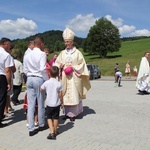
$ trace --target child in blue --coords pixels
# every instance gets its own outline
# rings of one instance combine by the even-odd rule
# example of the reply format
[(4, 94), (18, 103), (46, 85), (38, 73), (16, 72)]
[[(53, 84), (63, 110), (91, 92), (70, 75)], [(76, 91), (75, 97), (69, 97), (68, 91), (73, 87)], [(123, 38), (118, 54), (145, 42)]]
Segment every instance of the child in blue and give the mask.
[(40, 91), (46, 91), (47, 96), (46, 99), (46, 113), (48, 125), (50, 130), (50, 134), (47, 137), (47, 139), (56, 139), (56, 135), (58, 134), (57, 130), (59, 117), (60, 110), (60, 106), (63, 105), (62, 87), (61, 82), (59, 82), (56, 78), (59, 74), (59, 68), (55, 66), (52, 66), (50, 69), (50, 79), (44, 82), (42, 86), (41, 87)]

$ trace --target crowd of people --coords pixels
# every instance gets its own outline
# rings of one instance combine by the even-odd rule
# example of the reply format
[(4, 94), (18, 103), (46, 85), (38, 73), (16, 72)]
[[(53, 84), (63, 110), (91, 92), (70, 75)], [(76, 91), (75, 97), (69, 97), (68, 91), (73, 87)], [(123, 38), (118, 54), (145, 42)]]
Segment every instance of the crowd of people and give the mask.
[[(136, 88), (138, 89), (138, 93), (137, 94), (141, 95), (145, 95), (150, 94), (150, 87), (149, 82), (150, 84), (150, 69), (149, 60), (150, 54), (149, 52), (145, 52), (143, 57), (142, 58), (139, 66), (139, 70), (138, 71), (137, 66), (134, 66), (133, 70), (133, 74), (136, 78)], [(121, 84), (122, 72), (119, 71), (119, 65), (117, 62), (114, 68), (114, 72), (115, 82), (120, 88)], [(126, 64), (125, 72), (126, 78), (130, 79), (131, 77), (130, 63), (129, 60)]]
[[(61, 51), (59, 55), (55, 53), (52, 59), (48, 60), (49, 53), (49, 48), (44, 47), (44, 38), (40, 36), (35, 37), (35, 39), (29, 41), (27, 50), (25, 51), (23, 59), (23, 63), (22, 64), (19, 57), (17, 54), (11, 55), (13, 49), (13, 45), (10, 39), (6, 38), (2, 38), (0, 41), (0, 109), (0, 129), (8, 125), (8, 124), (2, 122), (8, 112), (13, 110), (11, 102), (15, 105), (20, 104), (18, 97), (21, 91), (23, 82), (25, 82), (27, 91), (24, 96), (24, 102), (23, 107), (26, 111), (27, 119), (27, 125), (29, 136), (33, 136), (39, 132), (49, 128), (49, 133), (46, 139), (55, 139), (59, 133), (58, 131), (59, 121), (60, 109), (64, 109), (64, 115), (63, 120), (70, 119), (70, 121), (75, 121), (76, 117), (83, 112), (83, 107), (82, 100), (86, 98), (86, 94), (91, 87), (89, 80), (89, 74), (85, 60), (82, 54), (74, 45), (74, 41), (75, 33), (67, 27), (63, 32), (63, 36), (65, 47), (65, 49)], [(133, 74), (137, 77), (136, 86), (138, 89), (140, 95), (149, 94), (150, 92), (149, 82), (150, 80), (150, 71), (148, 59), (150, 57), (150, 53), (146, 52), (142, 58), (138, 72), (136, 65), (133, 70)], [(115, 82), (120, 88), (121, 84), (122, 72), (120, 71), (118, 62), (114, 69)], [(126, 65), (125, 73), (127, 77), (131, 77), (130, 62), (128, 61)]]
[[(124, 71), (126, 79), (131, 79), (132, 73), (135, 78), (135, 80), (136, 80), (138, 73), (138, 71), (137, 66), (134, 66), (133, 68), (133, 72), (131, 71), (130, 62), (128, 61), (125, 66), (125, 73)], [(114, 68), (114, 72), (115, 82), (115, 86), (121, 87), (121, 81), (123, 74), (120, 70), (119, 68), (119, 64), (117, 62)]]
[[(49, 62), (48, 58), (49, 54), (49, 49), (44, 47), (44, 40), (42, 36), (38, 36), (33, 40), (29, 41), (28, 48), (24, 54), (23, 60), (23, 64), (19, 61), (19, 57), (15, 54), (13, 60), (11, 56), (12, 44), (11, 40), (7, 38), (2, 38), (0, 42), (0, 103), (0, 129), (8, 125), (1, 122), (5, 116), (5, 109), (8, 95), (14, 105), (16, 105), (21, 102), (19, 102), (18, 97), (21, 91), (23, 80), (26, 84), (27, 91), (25, 94), (25, 100), (23, 106), (24, 109), (26, 109), (27, 117), (27, 125), (29, 133), (29, 136), (33, 136), (39, 132), (44, 130), (49, 127), (50, 131), (46, 139), (55, 139), (59, 132), (57, 130), (59, 124), (58, 119), (59, 121), (60, 109), (63, 107), (65, 114), (63, 119), (70, 119), (70, 121), (74, 121), (79, 114), (83, 112), (82, 100), (86, 98), (86, 94), (91, 87), (89, 80), (89, 75), (85, 60), (82, 54), (74, 45), (74, 39), (75, 33), (67, 27), (62, 34), (66, 48), (61, 51), (59, 55), (55, 54), (53, 58)], [(11, 109), (10, 103), (10, 99), (8, 105)], [(10, 90), (13, 93), (9, 94)], [(47, 118), (47, 124), (45, 119), (45, 118)]]

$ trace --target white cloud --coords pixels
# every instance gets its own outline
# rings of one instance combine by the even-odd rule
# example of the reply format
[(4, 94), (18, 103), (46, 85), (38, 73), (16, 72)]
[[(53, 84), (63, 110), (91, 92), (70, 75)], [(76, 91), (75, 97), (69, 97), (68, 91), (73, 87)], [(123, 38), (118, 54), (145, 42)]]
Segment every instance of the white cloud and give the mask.
[(131, 33), (132, 36), (150, 36), (150, 30), (144, 29), (140, 30), (137, 30)]
[(106, 15), (105, 18), (106, 18), (110, 21), (113, 22), (111, 23), (118, 27), (120, 35), (123, 37), (126, 36), (130, 37), (135, 36), (150, 36), (150, 30), (145, 29), (137, 30), (136, 31), (136, 27), (132, 25), (131, 26), (129, 25), (123, 25), (123, 19), (119, 18), (115, 20), (116, 19), (111, 18), (113, 17), (109, 15)]
[(96, 20), (100, 19), (98, 18), (94, 18), (93, 14), (88, 14), (85, 16), (84, 16), (80, 14), (79, 13), (76, 17), (71, 20), (70, 20), (66, 26), (69, 27), (69, 28), (74, 30), (75, 31), (88, 32), (90, 28), (90, 27), (94, 25)]
[[(84, 16), (80, 14), (79, 13), (76, 17), (69, 21), (67, 25), (65, 25), (74, 31), (80, 34), (81, 35), (83, 34), (81, 33), (86, 33), (86, 35), (89, 31), (90, 27), (94, 25), (96, 20), (101, 19), (97, 17), (98, 18), (94, 18), (93, 14), (88, 14), (85, 16)], [(105, 18), (107, 18), (110, 22), (111, 20), (112, 24), (116, 26), (116, 28), (117, 26), (121, 35), (129, 34), (135, 30), (136, 28), (135, 26), (123, 25), (123, 19), (121, 18), (113, 19), (111, 15), (106, 15)]]
[(106, 15), (105, 18), (106, 18), (110, 21), (111, 21), (112, 24), (118, 27), (122, 26), (123, 24), (123, 20), (120, 18), (119, 18), (116, 20), (112, 19), (112, 16), (108, 15)]
[(0, 23), (0, 36), (3, 37), (7, 37), (11, 39), (19, 38), (23, 38), (34, 34), (37, 33), (37, 27), (36, 23), (31, 20), (27, 20), (24, 18), (19, 18), (16, 20), (1, 20)]
[(104, 17), (107, 18), (110, 22), (111, 20), (111, 23), (117, 27), (118, 27), (120, 35), (130, 34), (132, 32), (136, 29), (136, 27), (132, 25), (131, 26), (127, 25), (123, 25), (123, 19), (121, 18), (116, 19), (116, 20), (111, 17), (113, 16), (107, 15)]
[(136, 27), (134, 26), (124, 25), (118, 28), (121, 35), (124, 34), (130, 33), (136, 29)]

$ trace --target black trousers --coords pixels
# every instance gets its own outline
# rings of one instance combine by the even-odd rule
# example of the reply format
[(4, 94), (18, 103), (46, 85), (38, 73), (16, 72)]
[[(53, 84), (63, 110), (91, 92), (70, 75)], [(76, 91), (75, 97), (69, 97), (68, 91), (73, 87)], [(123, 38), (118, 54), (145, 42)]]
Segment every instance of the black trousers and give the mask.
[(4, 75), (0, 75), (0, 124), (2, 121), (4, 113), (4, 109), (6, 105), (7, 91), (7, 83), (6, 76)]
[(18, 101), (18, 97), (21, 92), (22, 88), (22, 84), (20, 85), (13, 85), (13, 96), (11, 98), (12, 101), (17, 102)]

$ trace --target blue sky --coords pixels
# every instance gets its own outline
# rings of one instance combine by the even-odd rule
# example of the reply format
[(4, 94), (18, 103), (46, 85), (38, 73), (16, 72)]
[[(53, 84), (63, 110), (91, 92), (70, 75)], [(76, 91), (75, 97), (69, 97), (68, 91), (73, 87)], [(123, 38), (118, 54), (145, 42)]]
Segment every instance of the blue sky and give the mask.
[(137, 1), (139, 0), (71, 0), (19, 0), (8, 0), (6, 1), (1, 1), (0, 10), (0, 37), (7, 37), (11, 39), (24, 38), (37, 33), (42, 33), (46, 31), (53, 30), (59, 30), (63, 31), (67, 27), (73, 30), (78, 37), (86, 37), (89, 31), (90, 27), (94, 25), (96, 20), (101, 19), (99, 18), (105, 17), (109, 20), (116, 26), (118, 27), (121, 37), (144, 36), (150, 36), (150, 21), (149, 12), (150, 0)]

